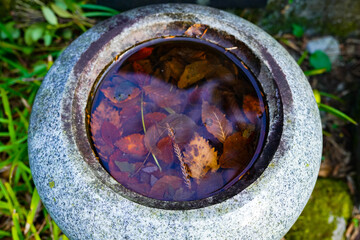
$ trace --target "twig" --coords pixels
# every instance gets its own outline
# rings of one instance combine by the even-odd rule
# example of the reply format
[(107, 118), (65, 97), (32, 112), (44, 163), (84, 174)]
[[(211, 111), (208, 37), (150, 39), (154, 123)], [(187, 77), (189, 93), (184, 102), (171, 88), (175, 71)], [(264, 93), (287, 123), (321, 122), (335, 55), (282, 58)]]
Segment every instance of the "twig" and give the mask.
[(183, 176), (183, 178), (188, 189), (191, 189), (191, 184), (186, 166), (183, 160), (183, 158), (179, 145), (175, 142), (175, 138), (174, 131), (173, 131), (168, 123), (166, 123), (168, 132), (168, 136), (172, 139), (173, 143), (174, 151), (180, 162), (180, 165)]

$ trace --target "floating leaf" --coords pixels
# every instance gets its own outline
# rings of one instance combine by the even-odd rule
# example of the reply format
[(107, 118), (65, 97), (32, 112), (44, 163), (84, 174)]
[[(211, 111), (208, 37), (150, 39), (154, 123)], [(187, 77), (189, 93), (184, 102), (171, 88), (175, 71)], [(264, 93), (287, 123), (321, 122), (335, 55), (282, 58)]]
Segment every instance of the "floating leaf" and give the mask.
[(243, 133), (237, 132), (232, 135), (228, 137), (224, 143), (223, 153), (220, 158), (220, 166), (223, 168), (229, 168), (244, 169), (248, 165), (252, 155), (254, 151), (249, 145), (251, 141), (251, 137), (247, 138), (243, 136)]
[(138, 134), (133, 134), (122, 138), (115, 143), (115, 147), (116, 146), (122, 151), (126, 153), (132, 154), (140, 156), (144, 156), (148, 151), (146, 149), (144, 145), (144, 135)]
[(206, 60), (200, 60), (202, 61), (197, 61), (190, 64), (186, 66), (184, 71), (181, 76), (178, 83), (178, 87), (181, 88), (185, 88), (208, 76), (212, 74), (214, 72), (214, 68), (210, 66), (212, 65)]
[(153, 79), (151, 85), (144, 86), (143, 88), (145, 92), (146, 95), (160, 107), (164, 108), (169, 107), (170, 107), (181, 104), (181, 100), (179, 92), (169, 84)]
[(194, 137), (190, 142), (185, 148), (185, 152), (183, 153), (184, 157), (184, 162), (188, 165), (189, 173), (192, 178), (199, 179), (205, 176), (209, 170), (215, 172), (219, 167), (217, 159), (217, 152), (214, 147), (212, 149), (208, 142), (202, 137), (195, 133)]
[(150, 47), (144, 47), (134, 54), (129, 58), (128, 57), (128, 61), (136, 61), (147, 58), (147, 57), (151, 55), (154, 48)]
[(225, 114), (222, 113), (219, 109), (214, 106), (210, 105), (209, 104), (208, 102), (204, 101), (202, 105), (202, 120), (208, 131), (217, 138), (220, 142), (224, 142), (227, 137), (228, 136), (232, 133), (233, 129), (231, 123), (226, 119)]
[(172, 141), (170, 137), (165, 137), (160, 140), (157, 145), (158, 149), (160, 150), (158, 155), (157, 156), (160, 160), (168, 164), (172, 163), (174, 161), (174, 157), (173, 150)]
[(163, 199), (166, 193), (169, 193), (169, 191), (180, 188), (182, 184), (182, 179), (176, 176), (166, 175), (165, 175), (157, 181), (156, 182), (151, 189), (150, 193), (149, 194), (150, 197), (158, 199)]
[(159, 122), (165, 118), (167, 117), (167, 115), (163, 113), (159, 112), (152, 112), (154, 113), (149, 113), (144, 116), (145, 125), (146, 129), (147, 129), (153, 125), (154, 124)]

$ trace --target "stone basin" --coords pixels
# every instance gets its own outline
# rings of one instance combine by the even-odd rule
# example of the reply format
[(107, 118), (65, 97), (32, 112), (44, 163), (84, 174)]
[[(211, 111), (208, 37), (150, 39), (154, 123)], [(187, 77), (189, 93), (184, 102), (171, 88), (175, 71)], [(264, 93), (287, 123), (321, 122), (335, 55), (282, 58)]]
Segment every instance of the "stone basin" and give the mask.
[[(29, 158), (34, 181), (45, 207), (63, 232), (71, 239), (280, 239), (292, 226), (305, 206), (315, 185), (321, 159), (322, 143), (322, 131), (318, 109), (310, 85), (296, 62), (273, 38), (251, 23), (229, 13), (208, 7), (186, 4), (162, 4), (139, 8), (120, 14), (93, 27), (73, 42), (60, 56), (47, 74), (37, 95), (31, 117), (29, 133)], [(252, 71), (264, 92), (269, 114), (268, 131), (261, 154), (242, 181), (222, 194), (192, 202), (167, 202), (142, 197), (121, 186), (101, 165), (91, 149), (86, 126), (86, 107), (91, 90), (104, 69), (119, 55), (125, 53), (134, 46), (152, 39), (185, 35), (184, 31), (194, 24), (200, 24), (210, 29), (201, 39), (229, 49)]]

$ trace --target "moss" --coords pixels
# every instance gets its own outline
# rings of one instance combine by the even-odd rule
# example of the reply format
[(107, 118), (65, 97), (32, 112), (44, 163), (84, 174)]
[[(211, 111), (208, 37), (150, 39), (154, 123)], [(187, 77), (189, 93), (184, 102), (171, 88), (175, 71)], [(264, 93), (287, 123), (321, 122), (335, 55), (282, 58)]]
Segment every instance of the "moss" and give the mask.
[(341, 181), (329, 179), (318, 179), (314, 190), (309, 201), (301, 215), (297, 221), (284, 238), (288, 240), (313, 239), (320, 239), (325, 240), (332, 239), (332, 234), (337, 225), (337, 219), (342, 218), (346, 221), (350, 218), (353, 204), (350, 195), (349, 196), (347, 185)]

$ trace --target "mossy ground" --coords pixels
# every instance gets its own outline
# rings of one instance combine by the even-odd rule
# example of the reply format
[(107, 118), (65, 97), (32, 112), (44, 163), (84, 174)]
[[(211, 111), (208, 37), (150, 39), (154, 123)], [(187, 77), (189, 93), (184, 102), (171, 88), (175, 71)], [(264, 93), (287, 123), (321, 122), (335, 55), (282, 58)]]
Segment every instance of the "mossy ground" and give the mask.
[(326, 179), (319, 178), (317, 182), (314, 190), (308, 203), (298, 220), (285, 237), (288, 240), (318, 239), (325, 240), (332, 239), (333, 232), (336, 228), (338, 218), (344, 218), (346, 222), (351, 217), (353, 204), (346, 184), (340, 180)]

